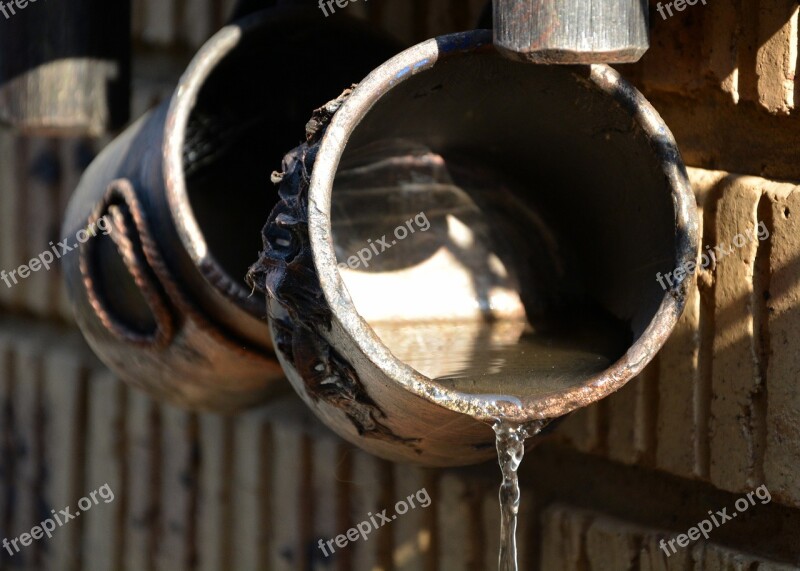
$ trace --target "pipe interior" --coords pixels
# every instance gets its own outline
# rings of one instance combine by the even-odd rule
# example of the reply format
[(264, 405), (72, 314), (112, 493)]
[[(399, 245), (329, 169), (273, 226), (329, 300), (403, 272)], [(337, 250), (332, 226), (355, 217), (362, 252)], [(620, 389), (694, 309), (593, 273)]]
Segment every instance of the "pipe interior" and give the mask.
[(396, 52), (394, 44), (350, 20), (326, 21), (315, 11), (275, 9), (252, 33), (244, 34), (242, 39), (213, 70), (202, 86), (186, 127), (183, 161), (188, 198), (211, 255), (231, 281), (249, 293), (243, 277), (261, 249), (261, 230), (269, 212), (277, 201), (277, 189), (270, 181), (270, 172), (281, 170), (281, 159), (286, 152), (304, 141), (303, 127), (321, 102), (334, 98)]
[(446, 59), (396, 86), (375, 103), (348, 141), (333, 187), (331, 221), (339, 269), (357, 311), (398, 359), (440, 384), (466, 393), (541, 396), (583, 383), (618, 360), (654, 318), (665, 294), (655, 275), (671, 271), (676, 262), (674, 208), (664, 169), (645, 134), (627, 111), (588, 80), (588, 68), (537, 66), (508, 61), (489, 50)]

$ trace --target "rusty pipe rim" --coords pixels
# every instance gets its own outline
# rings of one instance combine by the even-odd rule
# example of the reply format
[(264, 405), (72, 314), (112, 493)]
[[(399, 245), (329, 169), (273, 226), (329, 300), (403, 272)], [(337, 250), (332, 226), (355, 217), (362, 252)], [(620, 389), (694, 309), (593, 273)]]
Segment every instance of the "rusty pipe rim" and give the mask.
[[(444, 408), (490, 422), (500, 417), (519, 423), (558, 417), (601, 399), (618, 390), (639, 373), (665, 343), (683, 311), (689, 279), (665, 291), (658, 310), (644, 332), (620, 359), (603, 372), (568, 390), (538, 398), (469, 394), (443, 387), (395, 357), (358, 313), (339, 273), (332, 235), (331, 201), (334, 178), (349, 137), (378, 100), (411, 76), (434, 67), (439, 62), (456, 55), (482, 50), (493, 50), (491, 31), (481, 30), (440, 37), (418, 44), (386, 62), (359, 84), (334, 116), (324, 136), (313, 170), (309, 191), (309, 235), (314, 262), (325, 299), (342, 328), (363, 354), (390, 379), (406, 390)], [(673, 136), (657, 112), (641, 94), (608, 65), (595, 64), (589, 67), (588, 82), (616, 101), (646, 134), (671, 190), (674, 207), (676, 265), (695, 260), (697, 249), (697, 221), (695, 200)]]
[(269, 14), (259, 13), (236, 23), (224, 27), (205, 43), (195, 56), (182, 76), (171, 99), (165, 122), (165, 135), (162, 149), (166, 199), (180, 240), (203, 279), (227, 298), (244, 307), (253, 315), (260, 315), (263, 308), (262, 302), (250, 294), (243, 284), (232, 278), (216, 259), (210, 250), (194, 213), (187, 189), (183, 161), (183, 151), (188, 123), (201, 89), (219, 64), (234, 51), (248, 32), (259, 27), (269, 20)]

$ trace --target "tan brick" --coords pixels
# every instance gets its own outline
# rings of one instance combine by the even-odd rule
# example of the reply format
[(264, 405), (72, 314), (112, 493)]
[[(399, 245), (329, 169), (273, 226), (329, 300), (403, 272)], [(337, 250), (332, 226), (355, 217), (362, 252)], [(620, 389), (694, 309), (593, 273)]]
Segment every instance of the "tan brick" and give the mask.
[(698, 393), (701, 384), (699, 365), (700, 337), (700, 294), (696, 286), (689, 290), (684, 313), (662, 351), (658, 362), (659, 372), (656, 464), (659, 468), (683, 476), (696, 476), (701, 474), (699, 455), (700, 439), (706, 440), (707, 435), (702, 432), (703, 421), (699, 416), (707, 416), (707, 412), (699, 409), (701, 397)]
[(605, 423), (607, 419), (607, 407), (605, 402), (599, 402), (578, 410), (567, 416), (556, 429), (557, 433), (565, 438), (577, 449), (583, 452), (600, 452), (607, 439), (607, 429)]
[(739, 99), (738, 81), (739, 73), (737, 62), (737, 48), (740, 36), (739, 25), (740, 0), (720, 2), (711, 2), (703, 9), (706, 11), (704, 36), (709, 68), (722, 90), (728, 93), (734, 103), (738, 103)]
[(767, 311), (768, 355), (766, 397), (766, 444), (764, 470), (767, 485), (773, 495), (780, 500), (800, 507), (800, 479), (797, 474), (800, 464), (800, 389), (797, 381), (800, 376), (800, 262), (800, 192), (789, 185), (774, 185), (769, 192), (769, 208), (773, 222), (768, 269), (770, 273)]
[(655, 433), (657, 420), (658, 358), (636, 378), (632, 379), (622, 390), (608, 398), (609, 419), (608, 424), (608, 453), (610, 458), (624, 463), (633, 464), (639, 462), (649, 463), (650, 457), (655, 454)]
[[(752, 397), (759, 387), (754, 339), (754, 323), (751, 309), (754, 302), (753, 278), (758, 241), (755, 237), (758, 206), (762, 191), (762, 180), (750, 177), (732, 178), (724, 189), (717, 205), (715, 236), (716, 244), (709, 245), (730, 249), (730, 254), (717, 260), (714, 271), (715, 337), (713, 347), (712, 395), (710, 432), (710, 474), (712, 483), (727, 490), (742, 491), (749, 488), (754, 482), (758, 451), (751, 418), (759, 412), (753, 407)], [(734, 242), (741, 234), (751, 237), (740, 247), (735, 247)]]
[(756, 73), (758, 77), (758, 95), (760, 105), (772, 113), (788, 115), (795, 106), (795, 78), (797, 61), (798, 29), (798, 10), (796, 2), (789, 0), (758, 0), (759, 11), (758, 16), (759, 45), (756, 58)]
[(739, 36), (737, 44), (737, 66), (739, 70), (739, 93), (741, 101), (750, 101), (755, 102), (759, 101), (758, 86), (758, 77), (756, 71), (760, 33), (758, 28), (759, 14), (759, 0), (741, 0), (738, 7), (739, 19)]
[[(697, 282), (689, 289), (684, 312), (660, 354), (657, 364), (658, 374), (656, 465), (661, 469), (683, 476), (700, 476), (703, 472), (702, 450), (707, 443), (707, 435), (704, 429), (707, 424), (708, 411), (704, 409), (705, 403), (704, 392), (711, 389), (704, 386), (700, 369), (701, 325), (701, 295)], [(689, 169), (690, 179), (699, 204), (698, 217), (703, 220), (703, 204), (727, 173)], [(698, 270), (698, 281), (704, 281), (706, 272)], [(698, 237), (702, 243), (703, 223), (698, 228)]]

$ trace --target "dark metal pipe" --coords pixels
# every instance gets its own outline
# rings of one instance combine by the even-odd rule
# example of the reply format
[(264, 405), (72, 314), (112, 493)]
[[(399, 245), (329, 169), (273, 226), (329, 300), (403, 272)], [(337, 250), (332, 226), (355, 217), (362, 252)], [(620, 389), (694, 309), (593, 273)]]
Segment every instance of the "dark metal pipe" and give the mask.
[(494, 435), (487, 425), (499, 417), (518, 424), (556, 419), (613, 393), (642, 371), (668, 337), (684, 306), (686, 281), (662, 290), (655, 277), (696, 258), (697, 222), (694, 198), (676, 145), (666, 126), (645, 98), (608, 66), (533, 66), (500, 57), (485, 30), (427, 40), (386, 62), (356, 87), (317, 111), (307, 128), (306, 143), (285, 156), (280, 199), (264, 231), (265, 251), (250, 273), (251, 283), (268, 294), (268, 311), (275, 348), (293, 386), (326, 424), (350, 441), (382, 457), (434, 465), (458, 465), (482, 461), (494, 454)]
[(263, 314), (264, 301), (243, 282), (263, 224), (263, 210), (268, 210), (278, 198), (263, 187), (285, 148), (296, 140), (293, 129), (303, 124), (319, 93), (335, 94), (396, 52), (395, 44), (353, 20), (324, 21), (315, 10), (275, 9), (253, 14), (220, 30), (198, 53), (183, 76), (172, 98), (137, 122), (110, 144), (87, 170), (70, 203), (62, 232), (68, 237), (106, 217), (113, 227), (109, 236), (98, 235), (81, 246), (78, 254), (64, 258), (64, 272), (79, 326), (97, 355), (120, 377), (162, 399), (187, 408), (230, 411), (257, 404), (286, 386), (273, 352)]

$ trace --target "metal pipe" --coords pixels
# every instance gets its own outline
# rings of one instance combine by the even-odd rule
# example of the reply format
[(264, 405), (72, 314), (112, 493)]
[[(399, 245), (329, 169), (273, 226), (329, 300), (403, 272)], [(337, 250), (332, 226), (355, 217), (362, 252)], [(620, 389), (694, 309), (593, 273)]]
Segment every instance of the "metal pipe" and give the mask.
[(507, 57), (539, 63), (554, 64), (627, 63), (638, 61), (649, 47), (648, 6), (647, 0), (494, 0), (494, 39), (496, 47)]
[(608, 66), (569, 67), (527, 65), (501, 57), (484, 30), (427, 40), (383, 64), (353, 89), (320, 109), (307, 126), (306, 143), (288, 154), (279, 177), (281, 198), (264, 229), (264, 251), (250, 273), (251, 284), (268, 294), (268, 312), (274, 344), (292, 385), (322, 420), (343, 437), (380, 457), (433, 465), (460, 465), (482, 461), (494, 454), (494, 434), (487, 425), (499, 417), (518, 423), (550, 421), (611, 394), (641, 372), (665, 341), (682, 311), (687, 283), (676, 281), (663, 291), (656, 277), (696, 258), (697, 222), (694, 198), (675, 142), (659, 116), (641, 95)]
[[(187, 69), (171, 99), (138, 121), (109, 145), (86, 171), (70, 203), (63, 227), (63, 236), (74, 236), (81, 228), (91, 228), (105, 218), (112, 229), (107, 236), (99, 234), (63, 260), (65, 276), (79, 326), (95, 352), (118, 376), (162, 399), (189, 408), (230, 412), (257, 403), (287, 387), (273, 352), (263, 314), (264, 301), (247, 287), (244, 278), (264, 220), (260, 212), (270, 208), (278, 197), (262, 190), (266, 165), (294, 140), (293, 127), (304, 122), (319, 93), (335, 94), (397, 51), (394, 43), (347, 18), (328, 23), (312, 9), (275, 9), (253, 14), (222, 29), (204, 45)], [(335, 42), (337, 50), (326, 49)]]

